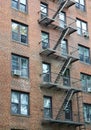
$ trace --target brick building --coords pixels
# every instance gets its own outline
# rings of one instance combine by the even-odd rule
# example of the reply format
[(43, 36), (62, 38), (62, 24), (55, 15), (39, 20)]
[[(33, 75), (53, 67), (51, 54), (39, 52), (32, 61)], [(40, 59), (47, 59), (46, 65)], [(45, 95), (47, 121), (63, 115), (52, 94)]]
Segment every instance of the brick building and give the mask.
[(91, 69), (91, 57), (90, 52), (91, 44), (91, 21), (90, 23), (91, 17), (90, 13), (91, 11), (91, 0), (4, 0), (0, 1), (0, 130), (65, 130), (91, 130)]

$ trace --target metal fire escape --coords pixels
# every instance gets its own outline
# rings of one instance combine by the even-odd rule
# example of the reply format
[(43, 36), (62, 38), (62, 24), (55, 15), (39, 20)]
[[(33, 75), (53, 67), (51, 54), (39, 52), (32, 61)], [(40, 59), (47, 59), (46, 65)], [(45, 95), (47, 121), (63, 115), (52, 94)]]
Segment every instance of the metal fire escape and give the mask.
[[(48, 16), (45, 16), (43, 19), (39, 20), (39, 23), (45, 26), (48, 26), (54, 22), (59, 12), (61, 12), (64, 8), (68, 8), (76, 3), (72, 0), (60, 0), (58, 1), (59, 5), (59, 6), (57, 10), (52, 17), (53, 18), (49, 18)], [(60, 110), (59, 110), (55, 120), (61, 120), (61, 116), (63, 111), (66, 111), (66, 109), (74, 94), (81, 92), (81, 91), (74, 88), (75, 89), (71, 88), (68, 90), (66, 90), (66, 95), (63, 102), (61, 107)], [(61, 42), (66, 36), (71, 34), (75, 32), (77, 30), (73, 28), (69, 25), (70, 26), (66, 26), (62, 31), (61, 29), (61, 33), (60, 36), (56, 44), (53, 48), (53, 51), (48, 52), (47, 56), (49, 56), (54, 53), (55, 53), (56, 50), (58, 46)], [(74, 57), (70, 55), (70, 56), (68, 55), (65, 61), (58, 74), (55, 80), (55, 83), (58, 83), (60, 79), (60, 76), (64, 76), (65, 73), (70, 64), (72, 64), (72, 63), (77, 61), (78, 59), (79, 58), (74, 58)], [(82, 126), (82, 124), (77, 124), (78, 126)], [(86, 127), (80, 127), (80, 129), (81, 130), (81, 128), (84, 128), (84, 129), (85, 130), (85, 128)]]

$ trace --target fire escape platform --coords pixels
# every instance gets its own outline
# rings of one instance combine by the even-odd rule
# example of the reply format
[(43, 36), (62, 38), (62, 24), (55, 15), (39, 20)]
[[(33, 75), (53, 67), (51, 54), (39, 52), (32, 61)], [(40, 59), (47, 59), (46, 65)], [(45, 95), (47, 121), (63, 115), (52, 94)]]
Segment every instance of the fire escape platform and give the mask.
[(44, 82), (40, 84), (40, 87), (43, 88), (58, 88), (58, 84), (50, 82)]
[(69, 30), (67, 34), (68, 35), (69, 35), (77, 31), (77, 29), (70, 26), (69, 27), (68, 26)]
[(49, 55), (49, 57), (57, 60), (57, 59), (60, 60), (65, 61), (63, 60), (67, 59), (67, 54), (62, 54), (60, 53), (59, 55), (59, 51), (57, 54), (57, 51), (49, 48), (46, 49), (42, 50), (41, 49), (40, 55), (43, 55), (48, 57)]
[(37, 22), (39, 22), (39, 24), (48, 25), (46, 24), (51, 23), (55, 21), (54, 19), (50, 18), (47, 16), (45, 16), (45, 17), (41, 19)]
[[(68, 0), (68, 1), (65, 6), (65, 8), (68, 8), (74, 5), (75, 3), (75, 1), (73, 0)], [(65, 0), (62, 2), (61, 3), (62, 5), (67, 1)]]
[(42, 121), (42, 125), (47, 124), (51, 124), (49, 125), (55, 124), (62, 125), (75, 126), (75, 127), (84, 125), (84, 123), (82, 122), (77, 121), (79, 122), (77, 122), (69, 120), (63, 120), (65, 121), (61, 120), (49, 119), (43, 119)]

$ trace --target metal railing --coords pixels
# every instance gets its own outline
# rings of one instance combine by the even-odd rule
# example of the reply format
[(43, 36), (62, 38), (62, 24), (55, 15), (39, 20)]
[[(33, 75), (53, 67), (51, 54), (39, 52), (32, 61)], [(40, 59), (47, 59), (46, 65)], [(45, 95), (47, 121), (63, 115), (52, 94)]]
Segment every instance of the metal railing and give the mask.
[[(66, 44), (62, 43), (60, 43), (57, 48), (55, 53), (56, 53), (61, 56), (65, 56), (70, 55), (74, 57), (79, 59), (78, 49), (75, 45), (75, 47), (70, 45), (67, 46)], [(39, 42), (39, 44), (41, 49), (39, 50), (41, 51), (47, 49), (53, 49), (54, 46), (57, 42), (57, 40), (49, 39), (45, 39)], [(65, 47), (64, 48), (64, 46), (65, 46)]]
[(42, 23), (41, 20), (42, 22), (44, 18), (45, 20), (45, 18), (55, 20), (54, 21), (52, 24), (56, 26), (58, 26), (62, 29), (63, 27), (63, 29), (67, 27), (71, 27), (76, 28), (76, 19), (68, 16), (66, 16), (66, 21), (64, 21), (61, 19), (60, 18), (61, 13), (58, 13), (56, 17), (54, 18), (56, 19), (53, 19), (53, 15), (55, 14), (56, 10), (55, 10), (48, 8), (48, 13), (42, 12), (45, 10), (42, 10), (38, 12), (39, 16), (39, 22)]
[(72, 122), (80, 124), (78, 123), (84, 123), (84, 117), (83, 112), (80, 112), (78, 115), (78, 111), (69, 111), (71, 110), (62, 111), (62, 115), (61, 113), (60, 118), (56, 119), (56, 116), (58, 111), (55, 109), (53, 109), (50, 111), (47, 110), (46, 112), (44, 108), (43, 113), (43, 119), (45, 119), (52, 120), (50, 119), (57, 121), (57, 120), (61, 122), (61, 121), (67, 123)]
[[(73, 88), (81, 90), (81, 80), (73, 77), (69, 77), (61, 76), (60, 74), (60, 79), (59, 80), (56, 84), (61, 88), (67, 88), (65, 89), (69, 88), (67, 89)], [(41, 74), (41, 79), (42, 77), (41, 84), (47, 83), (45, 84), (51, 84), (49, 83), (55, 84), (55, 80), (56, 80), (58, 74), (56, 73), (51, 73), (53, 72), (49, 73), (45, 73)]]

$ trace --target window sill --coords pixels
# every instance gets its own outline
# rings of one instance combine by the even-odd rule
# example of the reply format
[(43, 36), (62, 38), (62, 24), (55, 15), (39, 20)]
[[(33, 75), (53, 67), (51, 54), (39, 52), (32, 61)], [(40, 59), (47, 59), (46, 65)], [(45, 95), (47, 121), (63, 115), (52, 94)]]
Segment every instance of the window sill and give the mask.
[(21, 13), (25, 15), (28, 15), (28, 12), (26, 10), (25, 12), (21, 11), (20, 10), (13, 7), (10, 7), (17, 12)]
[(83, 61), (79, 60), (80, 62), (81, 63), (87, 65), (91, 65), (90, 63), (87, 63)]
[(89, 40), (89, 37), (86, 37), (81, 34), (76, 33), (78, 34), (77, 35), (87, 40)]
[(30, 45), (27, 43), (25, 44), (23, 43), (12, 39), (12, 43), (13, 42), (21, 45), (28, 46)]
[(30, 118), (30, 115), (26, 115), (18, 114), (11, 114), (11, 116), (15, 116), (20, 117)]
[(12, 77), (17, 79), (21, 79), (29, 81), (29, 77), (23, 77), (15, 75), (12, 74)]

